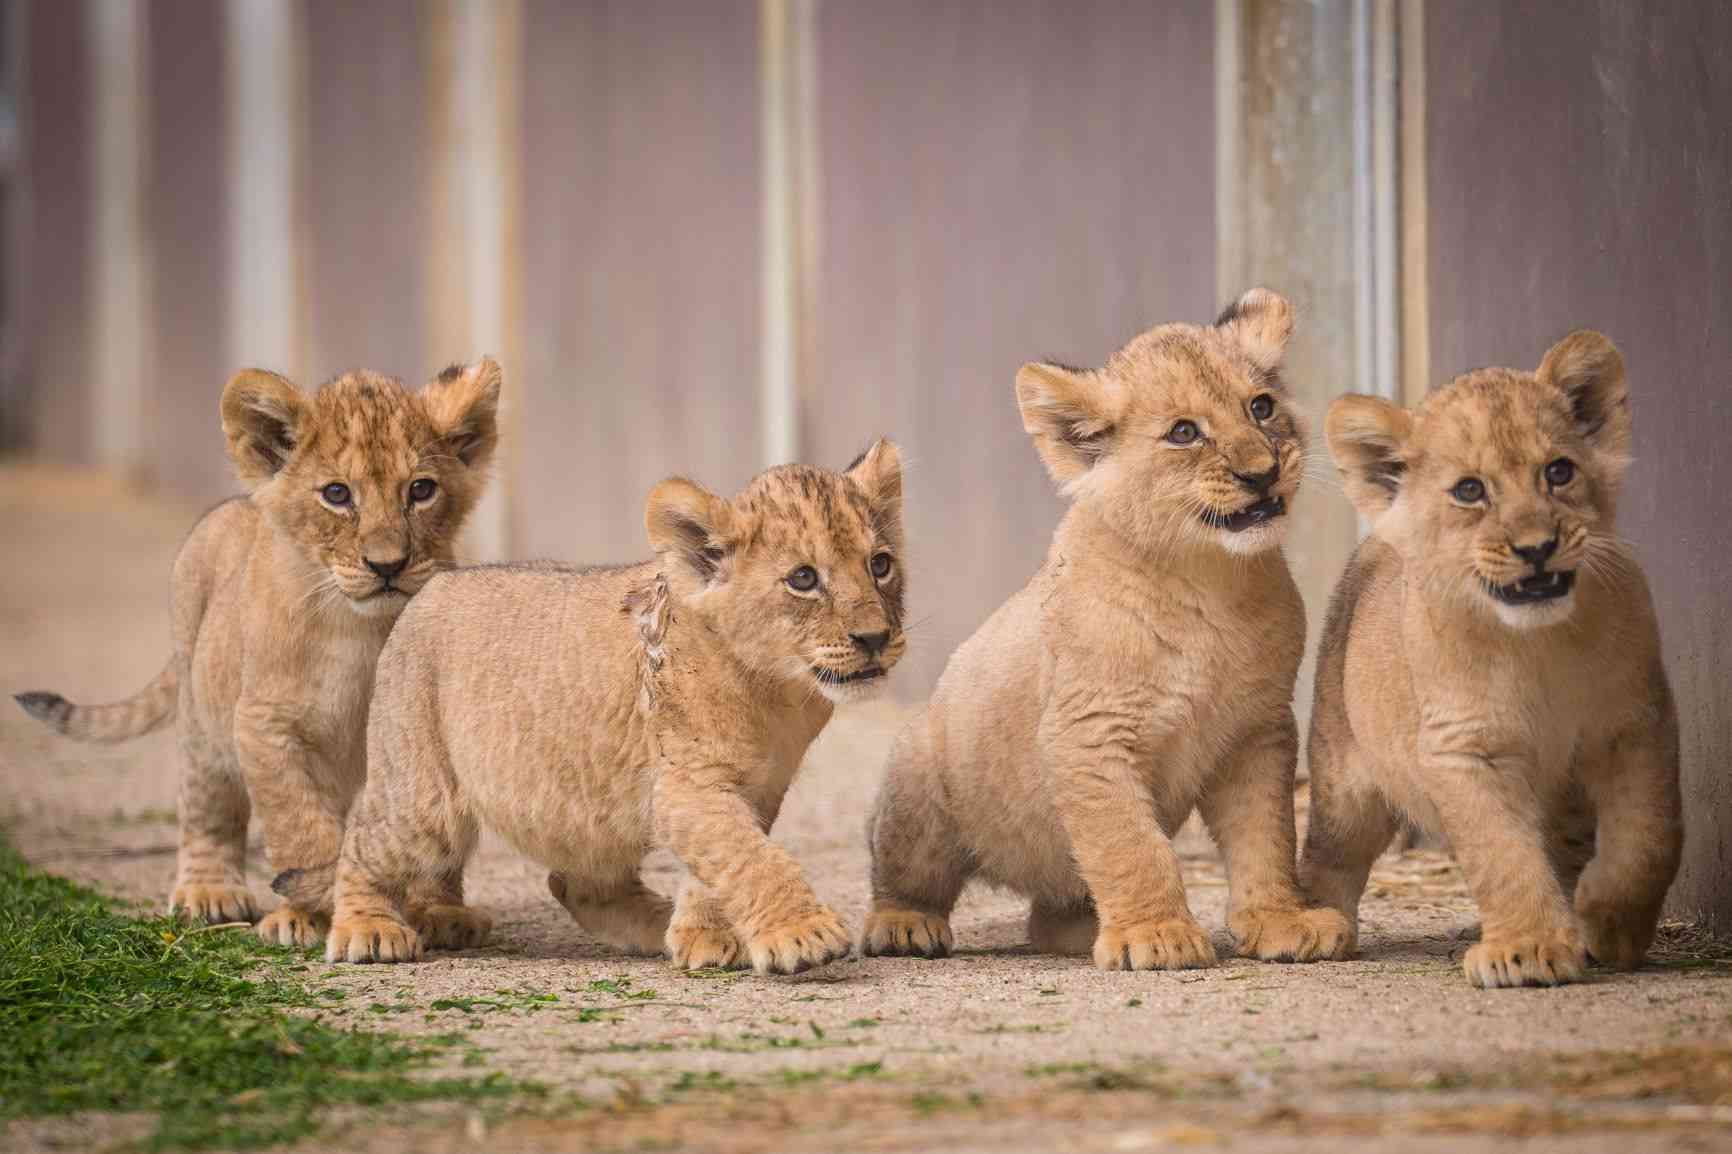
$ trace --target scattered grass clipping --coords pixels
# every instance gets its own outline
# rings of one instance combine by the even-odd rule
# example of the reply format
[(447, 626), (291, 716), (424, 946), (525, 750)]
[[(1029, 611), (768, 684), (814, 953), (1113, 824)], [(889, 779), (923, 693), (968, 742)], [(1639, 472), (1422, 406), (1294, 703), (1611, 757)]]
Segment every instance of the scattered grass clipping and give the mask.
[(295, 1141), (315, 1134), (327, 1108), (413, 1102), (496, 1100), (544, 1088), (499, 1077), (442, 1077), (418, 1071), (446, 1050), (386, 1034), (336, 1027), (307, 1012), (329, 1002), (285, 969), (296, 955), (263, 946), (247, 931), (198, 931), (164, 918), (127, 917), (115, 902), (68, 881), (34, 871), (0, 840), (0, 1049), (0, 1119), (82, 1112), (155, 1113), (158, 1124), (141, 1145), (150, 1150), (255, 1148)]

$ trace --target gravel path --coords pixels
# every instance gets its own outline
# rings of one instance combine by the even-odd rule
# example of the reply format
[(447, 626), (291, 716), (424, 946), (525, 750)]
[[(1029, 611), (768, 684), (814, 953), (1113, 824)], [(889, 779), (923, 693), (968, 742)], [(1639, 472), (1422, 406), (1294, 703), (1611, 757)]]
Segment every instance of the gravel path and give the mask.
[[(971, 889), (954, 919), (960, 955), (948, 961), (852, 960), (792, 979), (680, 975), (659, 962), (613, 957), (583, 937), (544, 891), (543, 869), (488, 841), (470, 869), (470, 894), (497, 919), (490, 947), (405, 967), (310, 967), (345, 995), (332, 1016), (413, 1033), (465, 1032), (473, 1062), (551, 1085), (555, 1093), (531, 1111), (498, 1117), (434, 1111), (342, 1120), (322, 1148), (528, 1149), (1148, 1149), (1229, 1144), (1243, 1150), (1335, 1150), (1355, 1140), (1416, 1150), (1732, 1150), (1732, 951), (1670, 927), (1657, 965), (1556, 990), (1485, 992), (1469, 988), (1455, 965), (1476, 920), (1455, 867), (1434, 851), (1389, 855), (1379, 865), (1364, 907), (1363, 960), (1307, 967), (1232, 962), (1209, 972), (1117, 974), (1027, 951), (1021, 903), (1006, 894)], [(194, 511), (139, 500), (100, 478), (0, 466), (0, 689), (53, 688), (78, 701), (129, 694), (156, 672), (167, 653), (166, 571)], [(0, 713), (0, 813), (31, 861), (120, 894), (161, 902), (175, 870), (173, 735), (166, 732), (117, 748), (84, 747), (50, 736), (9, 706)], [(901, 709), (886, 703), (839, 717), (814, 749), (774, 832), (804, 864), (819, 894), (857, 924), (867, 897), (862, 821)], [(1225, 954), (1223, 874), (1205, 837), (1187, 832), (1182, 845), (1193, 907)], [(11, 1125), (6, 1145), (34, 1149), (93, 1132), (90, 1122)], [(646, 875), (671, 890), (677, 867), (659, 855)], [(267, 894), (259, 859), (254, 891)]]

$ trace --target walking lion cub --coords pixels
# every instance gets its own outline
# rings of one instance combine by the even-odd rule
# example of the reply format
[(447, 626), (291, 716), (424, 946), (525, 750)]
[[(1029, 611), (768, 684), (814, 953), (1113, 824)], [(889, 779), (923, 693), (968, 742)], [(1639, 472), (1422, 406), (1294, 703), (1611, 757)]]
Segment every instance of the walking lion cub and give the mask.
[(1215, 948), (1188, 908), (1177, 855), (1168, 839), (1197, 807), (1224, 851), (1231, 882), (1229, 925), (1242, 953), (1302, 961), (1338, 956), (1349, 934), (1340, 913), (1306, 908), (1295, 880), (1294, 778), (1298, 736), (1290, 702), (1306, 635), (1302, 602), (1278, 545), (1303, 471), (1304, 432), (1277, 373), (1294, 322), (1288, 301), (1261, 288), (1247, 293), (1211, 326), (1165, 324), (1136, 337), (1098, 370), (1030, 363), (1017, 374), (1016, 390), (1023, 421), (1049, 471), (1072, 500), (1040, 572), (955, 652), (929, 704), (897, 739), (871, 822), (872, 906), (860, 944), (864, 953), (943, 955), (953, 946), (948, 914), (972, 875), (1031, 896), (1029, 939), (1044, 952), (1088, 953), (1106, 970), (1212, 966)]
[[(790, 854), (767, 838), (792, 776), (837, 703), (879, 685), (904, 652), (900, 459), (894, 444), (880, 440), (843, 474), (804, 466), (771, 468), (730, 501), (681, 478), (662, 482), (647, 499), (646, 523), (656, 562), (582, 572), (553, 566), (485, 567), (440, 575), (400, 619), (380, 660), (368, 737), (369, 781), (350, 821), (336, 880), (335, 915), (326, 954), (333, 961), (406, 961), (428, 946), (472, 946), (485, 939), (491, 920), (462, 904), (462, 874), (483, 822), (552, 870), (549, 888), (581, 926), (611, 945), (640, 954), (667, 950), (681, 967), (730, 966), (746, 960), (760, 972), (793, 973), (844, 955), (849, 943), (841, 920), (817, 900)], [(675, 906), (640, 882), (641, 859), (658, 843), (670, 847), (691, 871)]]
[(71, 738), (112, 742), (144, 734), (179, 715), (179, 861), (170, 910), (204, 922), (255, 921), (258, 909), (245, 881), (246, 836), (251, 810), (257, 807), (282, 903), (256, 924), (260, 938), (281, 944), (310, 945), (322, 935), (328, 914), (328, 882), (341, 844), (344, 816), (365, 775), (364, 739), (374, 663), (399, 612), (435, 572), (452, 566), (456, 534), (481, 493), (496, 438), (501, 368), (486, 358), (467, 369), (456, 365), (413, 394), (395, 379), (364, 371), (346, 373), (308, 395), (280, 376), (255, 369), (237, 374), (222, 391), (221, 420), (235, 472), (251, 493), (218, 505), (196, 524), (175, 561), (171, 586), (172, 658), (153, 683), (125, 703), (79, 707), (50, 692), (18, 694), (20, 705)]
[(1639, 965), (1651, 941), (1662, 900), (1678, 868), (1682, 839), (1677, 720), (1662, 662), (1656, 618), (1642, 570), (1615, 533), (1616, 506), (1632, 439), (1623, 357), (1601, 333), (1579, 330), (1552, 347), (1535, 373), (1496, 368), (1476, 370), (1432, 393), (1412, 412), (1368, 396), (1342, 397), (1328, 413), (1328, 441), (1349, 495), (1372, 529), (1336, 589), (1320, 651), (1309, 751), (1313, 803), (1301, 874), (1310, 893), (1354, 922), (1369, 869), (1404, 815), (1447, 834), (1481, 911), (1483, 939), (1466, 951), (1462, 967), (1476, 987), (1551, 985), (1579, 978), (1586, 955), (1623, 969)]

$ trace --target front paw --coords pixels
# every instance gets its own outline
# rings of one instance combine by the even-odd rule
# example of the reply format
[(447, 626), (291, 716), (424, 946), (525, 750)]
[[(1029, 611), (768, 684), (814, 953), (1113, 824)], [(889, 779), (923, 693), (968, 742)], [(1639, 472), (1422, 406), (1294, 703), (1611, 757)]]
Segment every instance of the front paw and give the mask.
[(665, 938), (666, 948), (675, 967), (686, 970), (743, 968), (748, 964), (741, 941), (729, 928), (704, 924), (674, 924), (669, 925)]
[(187, 920), (215, 924), (258, 921), (256, 902), (246, 886), (229, 884), (180, 884), (173, 890), (169, 905), (170, 914)]
[(466, 949), (479, 947), (484, 944), (491, 931), (492, 919), (487, 913), (470, 907), (452, 904), (436, 904), (410, 910), (409, 921), (424, 947), (435, 949)]
[(1325, 907), (1306, 908), (1255, 908), (1238, 911), (1229, 916), (1228, 922), (1238, 954), (1263, 960), (1289, 962), (1312, 962), (1322, 960), (1340, 960), (1350, 957), (1356, 950), (1356, 933), (1354, 927), (1339, 911)]
[(1216, 953), (1208, 935), (1198, 923), (1188, 915), (1122, 925), (1106, 925), (1101, 928), (1094, 945), (1094, 959), (1097, 967), (1107, 970), (1186, 969), (1211, 967), (1217, 964)]
[(1579, 937), (1572, 932), (1547, 933), (1488, 937), (1469, 949), (1463, 959), (1463, 970), (1472, 985), (1487, 989), (1526, 986), (1552, 986), (1579, 980), (1585, 965), (1585, 953)]
[(418, 960), (422, 952), (421, 941), (414, 929), (396, 918), (367, 916), (353, 917), (338, 916), (334, 921), (327, 939), (326, 958), (327, 962), (402, 962)]
[(747, 942), (747, 953), (754, 969), (760, 974), (775, 973), (794, 974), (845, 956), (849, 951), (848, 933), (840, 918), (828, 908), (820, 906), (808, 914), (776, 925), (752, 935)]
[(865, 956), (921, 956), (931, 959), (948, 957), (954, 945), (952, 932), (947, 919), (939, 915), (895, 908), (876, 908), (868, 914), (860, 939), (860, 952)]
[(310, 947), (322, 940), (329, 926), (329, 920), (323, 915), (306, 912), (285, 903), (268, 914), (254, 927), (258, 937), (267, 944), (298, 947)]
[(1621, 911), (1584, 908), (1580, 913), (1586, 952), (1595, 962), (1620, 970), (1634, 970), (1642, 963), (1653, 940), (1656, 916), (1640, 911)]

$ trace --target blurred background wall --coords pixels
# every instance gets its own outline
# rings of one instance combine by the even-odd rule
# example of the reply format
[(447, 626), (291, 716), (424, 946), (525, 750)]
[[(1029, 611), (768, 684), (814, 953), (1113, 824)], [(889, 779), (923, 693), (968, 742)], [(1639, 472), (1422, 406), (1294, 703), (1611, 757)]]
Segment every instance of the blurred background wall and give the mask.
[[(231, 492), (215, 414), (221, 382), (238, 366), (263, 363), (310, 385), (359, 364), (419, 381), (447, 363), (493, 352), (507, 367), (508, 437), (498, 485), (474, 526), (475, 555), (605, 562), (644, 555), (640, 502), (655, 479), (679, 471), (729, 491), (769, 463), (802, 458), (838, 467), (880, 432), (906, 446), (916, 638), (900, 692), (923, 694), (954, 646), (1035, 569), (1061, 509), (1021, 431), (1010, 386), (1017, 365), (1037, 356), (1094, 364), (1138, 330), (1166, 320), (1208, 321), (1223, 301), (1260, 282), (1288, 293), (1301, 309), (1288, 380), (1319, 430), (1328, 398), (1350, 390), (1410, 399), (1478, 364), (1532, 365), (1570, 327), (1600, 326), (1624, 345), (1636, 394), (1638, 457), (1624, 518), (1652, 571), (1684, 723), (1692, 844), (1674, 908), (1732, 925), (1732, 713), (1727, 692), (1732, 610), (1714, 582), (1732, 555), (1722, 499), (1732, 258), (1732, 12), (1723, 4), (1458, 0), (629, 0), (0, 0), (0, 449), (16, 456), (108, 471), (191, 507)], [(1312, 481), (1289, 551), (1316, 626), (1359, 528), (1335, 486)]]

